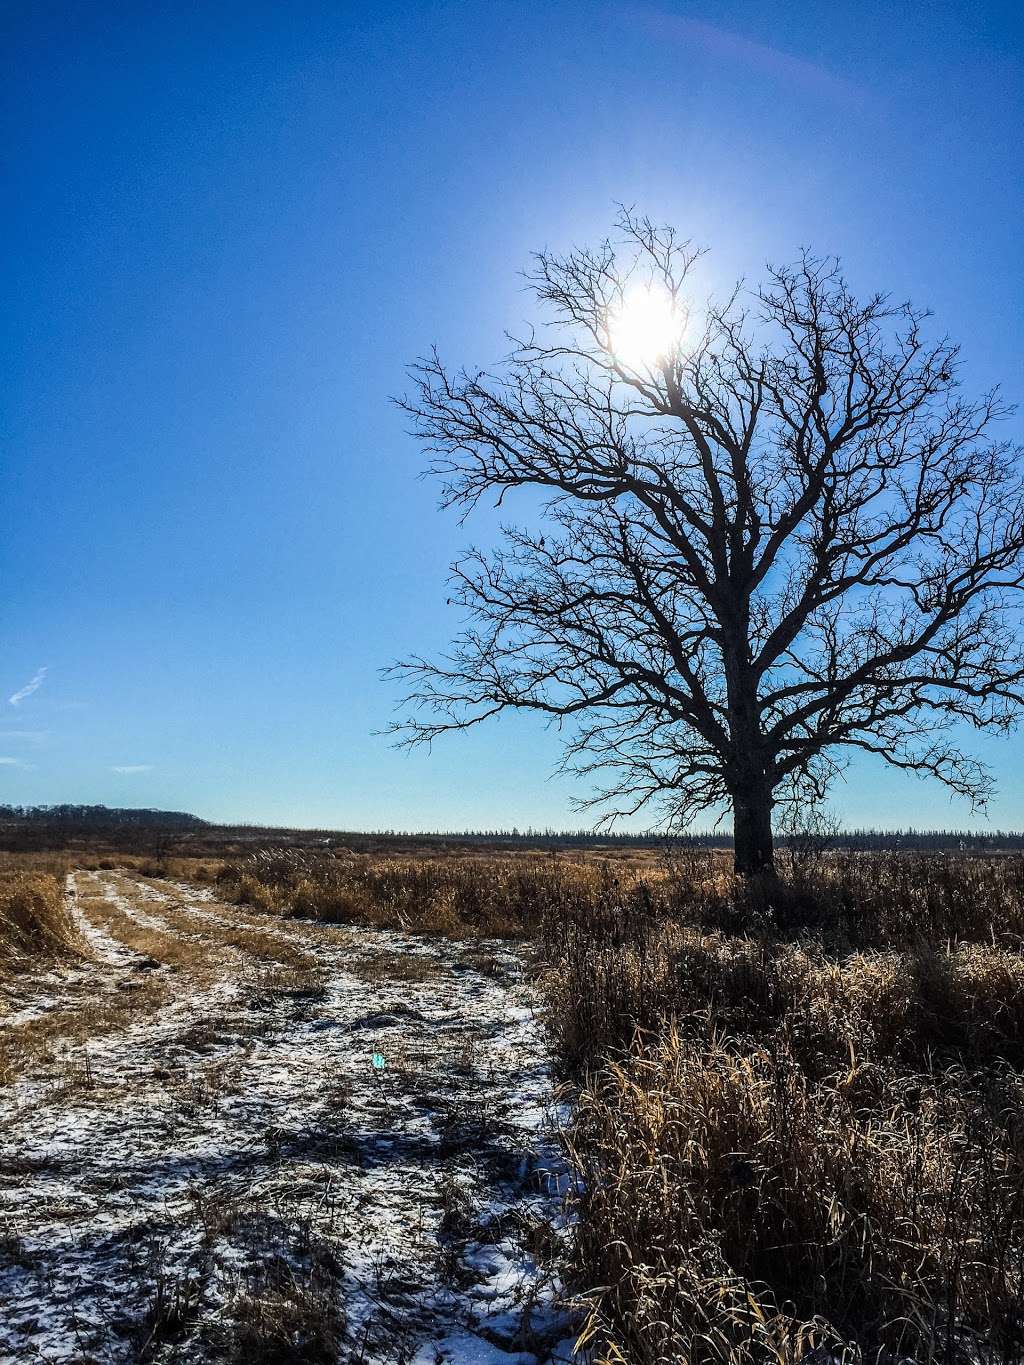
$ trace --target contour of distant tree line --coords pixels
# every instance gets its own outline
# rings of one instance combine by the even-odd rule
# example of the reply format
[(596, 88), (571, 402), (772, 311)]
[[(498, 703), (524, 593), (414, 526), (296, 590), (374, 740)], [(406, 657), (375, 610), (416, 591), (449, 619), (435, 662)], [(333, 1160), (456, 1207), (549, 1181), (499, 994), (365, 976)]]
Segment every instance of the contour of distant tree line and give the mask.
[[(21, 830), (54, 831), (86, 837), (110, 831), (177, 833), (204, 837), (315, 841), (340, 844), (372, 841), (430, 845), (502, 845), (528, 847), (587, 847), (732, 849), (732, 834), (711, 830), (682, 832), (668, 836), (663, 830), (629, 831), (561, 830), (548, 828), (406, 831), (395, 829), (364, 831), (285, 828), (249, 824), (221, 825), (184, 812), (61, 803), (32, 806), (0, 805), (0, 839), (7, 842)], [(834, 829), (815, 839), (819, 847), (858, 851), (1024, 850), (1024, 831), (919, 830), (911, 828), (897, 830)], [(806, 842), (807, 835), (779, 835), (778, 843)]]

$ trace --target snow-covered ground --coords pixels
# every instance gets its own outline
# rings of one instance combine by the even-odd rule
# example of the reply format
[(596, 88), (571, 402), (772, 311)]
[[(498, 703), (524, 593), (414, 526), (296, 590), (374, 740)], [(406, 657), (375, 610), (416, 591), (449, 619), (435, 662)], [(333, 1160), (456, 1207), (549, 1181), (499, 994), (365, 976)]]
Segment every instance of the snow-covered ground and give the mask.
[(572, 1359), (572, 1321), (561, 1307), (555, 1270), (566, 1178), (551, 1129), (550, 1084), (520, 949), (500, 942), (474, 943), (281, 920), (219, 901), (207, 890), (108, 873), (79, 873), (67, 889), (90, 952), (89, 960), (26, 982), (0, 1004), (0, 1254), (0, 1361), (298, 1361), (402, 1365), (528, 1365)]

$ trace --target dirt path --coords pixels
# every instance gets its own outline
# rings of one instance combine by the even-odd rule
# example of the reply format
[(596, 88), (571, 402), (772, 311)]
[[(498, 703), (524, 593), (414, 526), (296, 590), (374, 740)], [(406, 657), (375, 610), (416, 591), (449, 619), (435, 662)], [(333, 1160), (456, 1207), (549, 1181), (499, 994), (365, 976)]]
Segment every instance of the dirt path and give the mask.
[(559, 1235), (562, 1173), (546, 1121), (550, 1082), (517, 948), (276, 920), (217, 900), (206, 890), (108, 873), (77, 873), (68, 890), (91, 953), (90, 962), (29, 982), (0, 1022), (0, 1268), (0, 1361), (343, 1362), (364, 1365), (527, 1365), (571, 1359), (570, 1321), (560, 1309), (552, 1262)]

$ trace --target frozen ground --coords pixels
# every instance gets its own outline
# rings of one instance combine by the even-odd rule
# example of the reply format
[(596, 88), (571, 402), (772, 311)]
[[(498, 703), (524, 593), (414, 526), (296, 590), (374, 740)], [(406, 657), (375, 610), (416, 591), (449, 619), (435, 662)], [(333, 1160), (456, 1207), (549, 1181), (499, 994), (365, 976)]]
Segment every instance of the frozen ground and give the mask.
[(520, 951), (510, 944), (465, 942), (281, 920), (218, 901), (209, 891), (109, 872), (80, 872), (67, 888), (91, 955), (86, 961), (25, 983), (0, 1008), (0, 1361), (377, 1362), (398, 1365), (528, 1365), (572, 1359), (571, 1322), (561, 1308), (554, 1270), (564, 1176), (550, 1132), (549, 1081)]

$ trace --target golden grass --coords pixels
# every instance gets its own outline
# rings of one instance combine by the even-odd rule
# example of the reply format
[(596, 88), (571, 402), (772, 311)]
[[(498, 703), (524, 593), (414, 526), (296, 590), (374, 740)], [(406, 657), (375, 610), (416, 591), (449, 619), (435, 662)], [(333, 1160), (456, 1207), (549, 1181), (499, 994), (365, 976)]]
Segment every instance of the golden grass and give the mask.
[(1024, 1355), (1024, 959), (1019, 940), (1023, 859), (867, 857), (860, 861), (835, 858), (776, 882), (743, 887), (711, 859), (653, 886), (606, 888), (590, 907), (564, 906), (544, 921), (548, 1017), (560, 1065), (577, 1081), (569, 1150), (582, 1177), (574, 1277), (589, 1312), (587, 1334), (599, 1361), (644, 1365), (673, 1362), (795, 1362), (817, 1350), (853, 1359), (1016, 1360)]
[[(43, 1067), (54, 1072), (57, 1082), (80, 1066), (83, 1048), (89, 1041), (122, 1028), (163, 1008), (175, 995), (205, 987), (224, 976), (237, 976), (243, 967), (251, 989), (270, 999), (280, 995), (310, 994), (323, 986), (323, 975), (312, 955), (263, 927), (214, 922), (187, 914), (187, 908), (174, 900), (155, 905), (140, 898), (136, 885), (128, 878), (113, 879), (121, 902), (107, 896), (105, 880), (80, 878), (79, 908), (90, 922), (139, 955), (141, 968), (119, 981), (120, 989), (97, 991), (87, 980), (66, 986), (67, 1002), (7, 1027), (0, 1036), (0, 1081), (7, 1082), (31, 1069)], [(137, 922), (130, 913), (134, 905), (162, 920), (159, 927)], [(39, 954), (25, 959), (31, 965), (39, 965)], [(152, 969), (160, 966), (172, 968), (170, 975)]]
[(545, 915), (576, 897), (592, 898), (604, 874), (598, 866), (551, 859), (492, 858), (482, 859), (371, 858), (348, 854), (341, 856), (295, 852), (257, 854), (222, 872), (220, 884), (241, 902), (270, 912), (330, 923), (355, 923), (458, 936), (527, 937), (537, 932)]
[(637, 1031), (657, 1035), (668, 1021), (702, 1024), (718, 1031), (785, 1039), (805, 1068), (816, 1074), (853, 1057), (858, 1064), (891, 1060), (925, 1066), (930, 1057), (979, 1063), (998, 1058), (1024, 1063), (1024, 957), (1019, 950), (983, 944), (920, 945), (900, 950), (834, 952), (817, 941), (792, 942), (733, 936), (666, 923), (651, 930), (644, 941), (574, 946), (547, 977), (551, 1020), (562, 1060), (569, 1070), (628, 1049)]
[[(193, 907), (168, 891), (165, 898), (153, 903), (140, 899), (134, 884), (128, 877), (119, 877), (116, 884), (121, 895), (131, 902), (135, 900), (143, 911), (165, 922), (181, 953), (191, 962), (211, 945), (217, 952), (229, 947), (250, 958), (277, 963), (296, 970), (314, 968), (315, 957), (284, 934), (268, 929), (265, 924), (229, 920), (214, 906)], [(129, 941), (135, 946), (144, 931), (134, 927)]]
[[(207, 987), (219, 978), (244, 976), (248, 989), (266, 999), (312, 994), (323, 989), (324, 974), (313, 953), (287, 935), (258, 922), (231, 922), (236, 910), (221, 906), (225, 918), (211, 919), (196, 913), (171, 893), (157, 903), (144, 898), (132, 878), (115, 874), (96, 877), (84, 872), (79, 879), (78, 907), (88, 921), (139, 956), (139, 969), (118, 980), (120, 989), (96, 990), (87, 979), (68, 981), (63, 990), (65, 1000), (6, 1027), (0, 1035), (0, 1082), (7, 1082), (33, 1068), (56, 1069), (57, 1077), (76, 1067), (84, 1044), (160, 1010), (175, 995)], [(59, 884), (42, 873), (0, 873), (0, 907), (5, 879), (21, 887), (26, 880), (43, 884), (44, 902), (51, 910), (57, 906), (68, 929), (68, 942), (87, 958), (86, 945), (78, 939)], [(37, 931), (33, 937), (21, 935), (19, 954), (9, 960), (28, 971), (44, 964), (49, 950)], [(19, 892), (12, 904), (32, 909), (37, 901)], [(131, 914), (135, 907), (156, 922), (140, 922)], [(48, 921), (39, 913), (27, 921), (33, 928)], [(151, 970), (161, 966), (170, 968), (172, 974)]]
[[(7, 1083), (32, 1068), (62, 1066), (65, 1073), (79, 1066), (75, 1051), (91, 1040), (124, 1027), (143, 1015), (157, 1010), (165, 1004), (171, 992), (164, 978), (142, 971), (128, 982), (129, 989), (115, 992), (96, 991), (87, 980), (65, 987), (63, 1004), (51, 1009), (44, 1009), (15, 1024), (8, 1025), (0, 1035), (0, 1081)], [(79, 898), (88, 918), (114, 934), (127, 923), (126, 917), (101, 896)], [(61, 910), (70, 927), (70, 944), (85, 957), (86, 945), (79, 939), (58, 884)], [(46, 955), (35, 950), (18, 959), (27, 971), (42, 966)]]
[(77, 951), (80, 946), (74, 922), (66, 906), (62, 884), (56, 875), (40, 871), (6, 871), (0, 871), (0, 976), (6, 975), (38, 962)]
[(607, 1360), (636, 1362), (798, 1360), (815, 1347), (919, 1360), (1021, 1355), (1021, 1247), (1024, 1228), (1020, 1164), (1024, 1158), (1024, 1092), (1018, 1075), (999, 1070), (982, 1082), (888, 1075), (872, 1105), (865, 1105), (839, 1080), (812, 1082), (789, 1052), (711, 1039), (686, 1039), (671, 1029), (657, 1044), (624, 1061), (608, 1063), (583, 1090), (571, 1146), (582, 1178), (577, 1268), (585, 1283), (605, 1286), (592, 1297), (588, 1333)]
[(361, 855), (345, 851), (267, 850), (219, 868), (216, 879), (226, 894), (262, 910), (332, 923), (363, 923), (468, 936), (547, 937), (550, 925), (561, 936), (574, 925), (629, 935), (637, 920), (658, 919), (731, 933), (759, 930), (776, 937), (811, 932), (843, 947), (874, 949), (945, 941), (1016, 944), (1024, 938), (1024, 857), (897, 854), (828, 854), (778, 877), (748, 883), (734, 877), (722, 851), (690, 852), (662, 858), (599, 860), (593, 854), (411, 857)]
[[(571, 1276), (588, 1311), (587, 1335), (597, 1361), (626, 1365), (741, 1365), (823, 1358), (934, 1361), (947, 1365), (1024, 1359), (1024, 857), (830, 854), (756, 883), (738, 882), (720, 853), (695, 853), (668, 860), (559, 856), (386, 856), (294, 851), (255, 854), (232, 866), (162, 863), (142, 871), (198, 880), (216, 876), (221, 893), (237, 901), (237, 922), (217, 924), (174, 898), (138, 902), (161, 926), (140, 925), (101, 893), (82, 902), (87, 914), (122, 942), (180, 970), (180, 987), (257, 962), (252, 988), (260, 998), (299, 996), (323, 984), (303, 947), (330, 926), (369, 924), (466, 938), (466, 952), (486, 952), (489, 935), (536, 941), (545, 964), (542, 981), (554, 1050), (576, 1104), (567, 1144), (582, 1178)], [(119, 1000), (59, 1021), (71, 1038), (108, 1026), (103, 1012), (156, 1007), (168, 987), (147, 981), (137, 1002)], [(399, 954), (355, 968), (368, 978), (433, 971), (417, 957)], [(296, 1304), (259, 1327), (253, 1351), (289, 1340)], [(25, 1040), (48, 1048), (58, 1023), (30, 1022)], [(0, 877), (55, 877), (59, 871), (19, 864)], [(138, 893), (128, 877), (117, 886), (129, 903)]]
[(15, 872), (30, 873), (44, 873), (62, 880), (75, 865), (71, 855), (57, 851), (38, 851), (24, 852), (0, 851), (0, 876)]
[(125, 945), (145, 959), (185, 972), (198, 981), (207, 981), (224, 972), (234, 965), (234, 959), (225, 945), (182, 936), (171, 922), (166, 927), (141, 924), (121, 905), (105, 896), (100, 885), (80, 896), (79, 903), (87, 918), (115, 940)]

